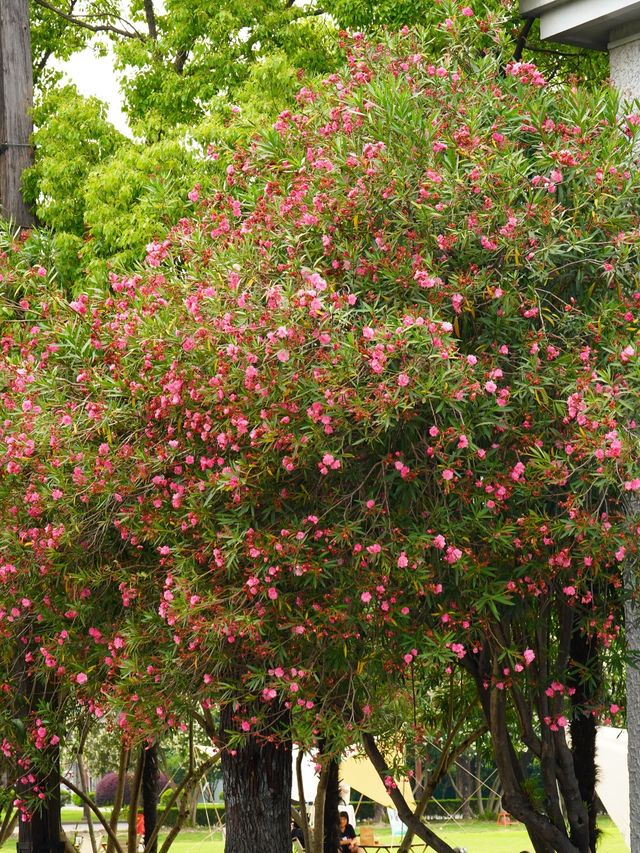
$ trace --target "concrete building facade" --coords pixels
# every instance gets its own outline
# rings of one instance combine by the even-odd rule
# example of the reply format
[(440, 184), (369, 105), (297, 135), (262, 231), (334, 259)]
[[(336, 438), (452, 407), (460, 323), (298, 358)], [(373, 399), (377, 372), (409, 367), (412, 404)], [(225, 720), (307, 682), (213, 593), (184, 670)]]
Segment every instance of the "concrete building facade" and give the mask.
[(611, 79), (627, 99), (640, 98), (640, 0), (618, 0), (520, 0), (521, 13), (525, 17), (539, 17), (541, 38), (553, 41), (600, 50), (609, 50)]

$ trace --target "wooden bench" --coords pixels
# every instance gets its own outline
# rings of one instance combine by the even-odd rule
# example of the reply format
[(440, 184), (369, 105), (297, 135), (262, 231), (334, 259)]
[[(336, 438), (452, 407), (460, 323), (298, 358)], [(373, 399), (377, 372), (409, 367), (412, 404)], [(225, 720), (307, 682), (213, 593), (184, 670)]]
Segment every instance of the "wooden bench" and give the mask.
[[(380, 842), (375, 836), (372, 828), (367, 826), (359, 828), (359, 845), (362, 850), (367, 851), (386, 851), (386, 853), (393, 853), (398, 850), (401, 844), (394, 841), (388, 842)], [(427, 845), (420, 841), (412, 845), (410, 849), (419, 853), (427, 850)]]

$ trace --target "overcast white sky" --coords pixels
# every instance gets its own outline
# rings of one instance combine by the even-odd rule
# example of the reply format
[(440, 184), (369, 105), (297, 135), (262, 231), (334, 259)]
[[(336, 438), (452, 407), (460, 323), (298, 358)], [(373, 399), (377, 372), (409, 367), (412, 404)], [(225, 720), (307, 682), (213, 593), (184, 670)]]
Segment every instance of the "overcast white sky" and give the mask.
[(109, 119), (121, 132), (128, 132), (126, 119), (121, 109), (122, 100), (120, 96), (111, 58), (107, 56), (96, 56), (92, 50), (88, 48), (77, 54), (70, 60), (60, 66), (71, 82), (75, 84), (81, 94), (87, 96), (95, 96), (106, 102), (109, 106)]
[[(76, 86), (81, 94), (87, 96), (95, 96), (106, 102), (109, 107), (109, 119), (119, 130), (130, 135), (124, 114), (121, 109), (122, 100), (110, 57), (97, 57), (89, 48), (77, 54), (69, 61), (60, 66)], [(129, 17), (130, 0), (120, 0), (120, 11), (125, 19)], [(154, 0), (154, 5), (157, 16), (166, 12), (165, 0)]]

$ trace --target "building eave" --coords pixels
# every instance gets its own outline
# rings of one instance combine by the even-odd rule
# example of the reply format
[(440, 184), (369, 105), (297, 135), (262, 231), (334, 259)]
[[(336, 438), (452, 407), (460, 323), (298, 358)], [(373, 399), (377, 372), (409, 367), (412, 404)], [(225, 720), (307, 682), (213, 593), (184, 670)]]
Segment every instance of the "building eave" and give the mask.
[(540, 17), (540, 33), (542, 39), (605, 51), (612, 39), (612, 32), (624, 33), (625, 29), (635, 30), (640, 28), (640, 0), (520, 0), (520, 7), (523, 17)]

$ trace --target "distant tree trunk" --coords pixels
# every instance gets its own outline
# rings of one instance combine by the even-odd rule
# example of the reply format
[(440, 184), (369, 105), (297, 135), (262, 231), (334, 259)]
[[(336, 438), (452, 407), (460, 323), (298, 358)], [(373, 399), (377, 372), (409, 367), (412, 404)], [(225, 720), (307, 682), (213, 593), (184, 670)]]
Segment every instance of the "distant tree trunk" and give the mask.
[(482, 770), (482, 761), (478, 750), (476, 750), (476, 755), (474, 765), (474, 769), (476, 778), (475, 785), (475, 792), (477, 815), (482, 816), (485, 810), (483, 795)]
[[(247, 734), (239, 746), (223, 750), (222, 761), (226, 832), (225, 853), (291, 853), (290, 809), (292, 773), (292, 749), (289, 732), (289, 712), (283, 708), (277, 708), (259, 735)], [(239, 731), (232, 704), (221, 708), (221, 736), (224, 743), (228, 738), (228, 733)]]
[(158, 761), (158, 748), (156, 742), (145, 751), (141, 788), (144, 822), (144, 831), (145, 853), (157, 853), (157, 838), (155, 838), (151, 846), (147, 847), (156, 827), (157, 821), (157, 812), (159, 780)]
[(339, 823), (339, 763), (336, 759), (329, 762), (327, 786), (325, 797), (324, 820), (324, 853), (336, 853), (339, 849), (340, 844)]
[(30, 37), (28, 0), (0, 0), (0, 204), (3, 215), (22, 227), (30, 227), (33, 223), (33, 216), (24, 203), (21, 192), (21, 180), (23, 171), (32, 164), (32, 152), (30, 138), (33, 128), (31, 116), (33, 101), (33, 76)]
[(470, 771), (470, 759), (463, 755), (458, 758), (456, 765), (456, 781), (455, 788), (457, 796), (462, 800), (461, 811), (463, 818), (473, 818), (473, 812), (470, 801), (473, 791), (473, 778)]

